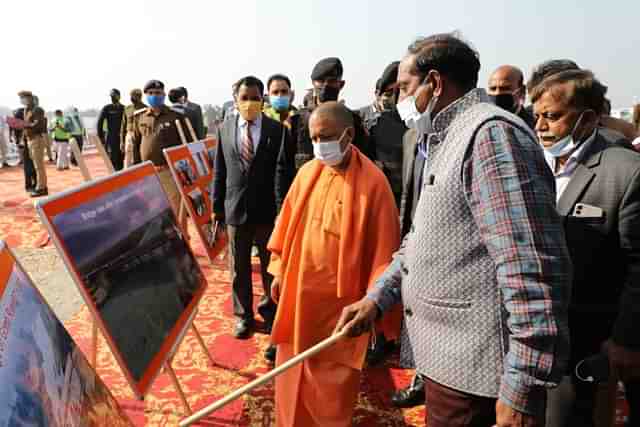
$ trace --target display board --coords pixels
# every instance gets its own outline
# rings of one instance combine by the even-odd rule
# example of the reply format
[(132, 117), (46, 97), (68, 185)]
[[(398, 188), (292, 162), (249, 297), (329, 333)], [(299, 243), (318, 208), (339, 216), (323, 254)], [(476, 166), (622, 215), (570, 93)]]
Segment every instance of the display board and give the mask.
[(0, 385), (0, 426), (63, 426), (67, 427), (108, 426), (132, 426), (131, 422), (119, 407), (116, 401), (85, 358), (82, 352), (62, 325), (6, 245), (0, 240)]
[(184, 238), (152, 164), (147, 162), (37, 203), (37, 208), (83, 297), (134, 391), (140, 398), (144, 395), (183, 334), (206, 286), (205, 278)]
[(198, 235), (201, 240), (210, 261), (213, 262), (215, 258), (226, 246), (226, 232), (212, 217), (213, 190), (214, 186), (213, 181), (214, 168), (215, 164), (216, 141), (212, 139), (206, 140), (170, 148), (164, 150), (164, 154), (172, 174), (184, 201), (188, 212), (197, 230)]

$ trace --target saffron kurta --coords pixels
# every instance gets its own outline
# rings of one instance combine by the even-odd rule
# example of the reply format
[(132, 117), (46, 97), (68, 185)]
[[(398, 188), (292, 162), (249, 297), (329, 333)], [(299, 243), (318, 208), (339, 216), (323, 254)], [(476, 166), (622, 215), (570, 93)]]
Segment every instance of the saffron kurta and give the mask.
[[(331, 335), (344, 307), (361, 299), (374, 279), (386, 268), (399, 244), (399, 223), (393, 195), (385, 177), (376, 166), (353, 146), (348, 168), (340, 172), (315, 160), (304, 166), (298, 173), (285, 201), (269, 245), (272, 256), (269, 271), (281, 281), (281, 296), (272, 333), (272, 342), (279, 345), (278, 365)], [(276, 403), (278, 426), (338, 426), (351, 424), (351, 415), (359, 387), (359, 371), (362, 367), (369, 336), (354, 339), (346, 339), (276, 379)]]

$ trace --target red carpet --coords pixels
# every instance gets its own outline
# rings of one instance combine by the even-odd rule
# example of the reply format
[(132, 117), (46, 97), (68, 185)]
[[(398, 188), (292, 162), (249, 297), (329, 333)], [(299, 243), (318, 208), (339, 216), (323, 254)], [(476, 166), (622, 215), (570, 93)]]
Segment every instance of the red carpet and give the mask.
[[(208, 366), (208, 360), (192, 334), (188, 333), (173, 362), (173, 366), (193, 410), (198, 410), (268, 371), (269, 367), (262, 356), (269, 338), (260, 332), (248, 341), (236, 341), (232, 336), (234, 324), (231, 307), (230, 283), (225, 261), (220, 261), (212, 267), (203, 255), (198, 258), (210, 284), (200, 306), (195, 322), (215, 362), (215, 366)], [(168, 375), (161, 373), (143, 402), (136, 400), (105, 343), (101, 339), (98, 356), (98, 373), (136, 425), (163, 426), (174, 426), (185, 416), (182, 405)], [(389, 407), (389, 396), (392, 391), (409, 383), (412, 373), (398, 368), (394, 359), (385, 366), (365, 371), (359, 400), (355, 413), (354, 426), (423, 426), (424, 408), (401, 411)], [(22, 168), (5, 168), (0, 170), (0, 238), (5, 239), (12, 248), (37, 247), (44, 231), (33, 207), (33, 202), (24, 191)], [(261, 388), (206, 418), (198, 426), (274, 426), (273, 405), (273, 387), (269, 385)], [(89, 357), (91, 325), (88, 311), (84, 308), (65, 326)], [(76, 186), (83, 181), (79, 170), (57, 171), (52, 164), (48, 164), (49, 190), (51, 195)], [(93, 178), (106, 176), (106, 169), (97, 156), (90, 154), (85, 156)], [(198, 240), (192, 232), (195, 254), (202, 253)], [(256, 296), (261, 293), (256, 286)], [(257, 274), (254, 282), (259, 283)]]

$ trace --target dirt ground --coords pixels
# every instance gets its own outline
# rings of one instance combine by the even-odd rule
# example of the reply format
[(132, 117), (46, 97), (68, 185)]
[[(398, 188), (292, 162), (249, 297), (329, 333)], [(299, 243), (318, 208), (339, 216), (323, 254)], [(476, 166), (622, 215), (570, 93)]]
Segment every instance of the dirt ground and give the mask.
[(56, 249), (52, 247), (47, 247), (42, 249), (26, 248), (13, 249), (20, 263), (23, 266), (60, 320), (64, 322), (68, 320), (82, 308), (84, 302)]

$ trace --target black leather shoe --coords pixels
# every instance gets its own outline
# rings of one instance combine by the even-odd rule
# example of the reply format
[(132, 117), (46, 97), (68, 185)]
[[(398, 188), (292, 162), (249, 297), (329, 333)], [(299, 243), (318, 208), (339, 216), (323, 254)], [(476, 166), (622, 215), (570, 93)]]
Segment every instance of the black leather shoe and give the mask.
[(251, 335), (253, 331), (253, 322), (246, 320), (239, 320), (236, 325), (234, 333), (235, 338), (240, 339), (248, 339)]
[(273, 323), (275, 316), (276, 308), (275, 303), (269, 299), (263, 299), (259, 304), (257, 308), (258, 313), (264, 320), (267, 333), (271, 333), (271, 327)]
[(275, 363), (277, 349), (276, 351), (276, 346), (272, 344), (270, 344), (268, 348), (265, 350), (264, 355), (265, 359), (272, 363)]
[(30, 196), (35, 198), (36, 197), (48, 196), (48, 189), (46, 188), (43, 189), (39, 190), (34, 190), (31, 194)]
[(416, 375), (411, 383), (407, 388), (399, 390), (392, 395), (391, 400), (392, 405), (399, 408), (409, 408), (420, 405), (425, 404), (425, 397), (424, 380), (421, 375)]

